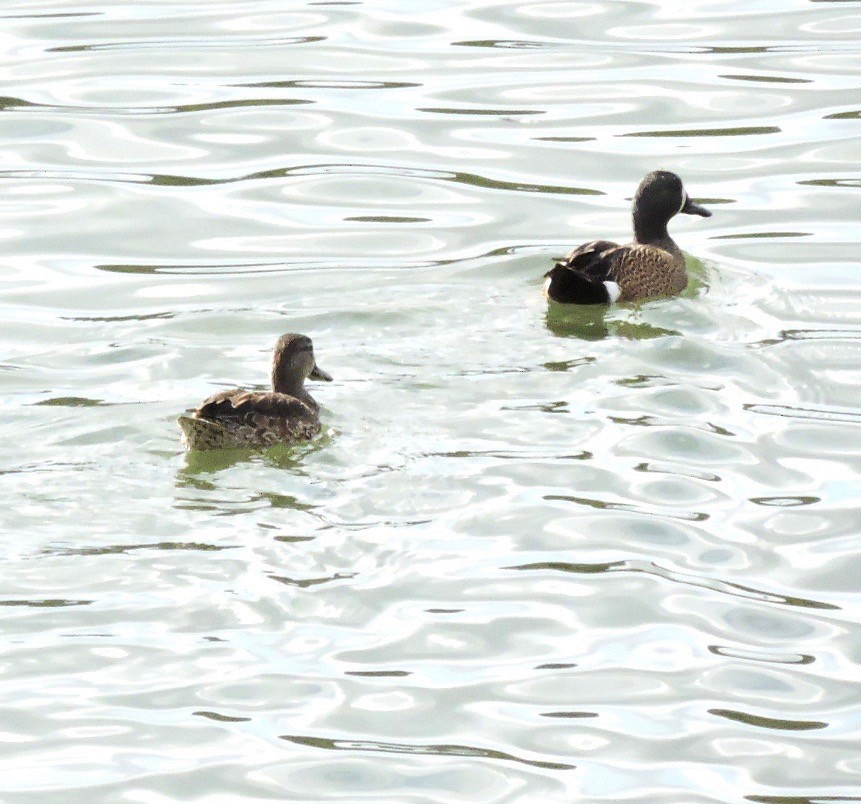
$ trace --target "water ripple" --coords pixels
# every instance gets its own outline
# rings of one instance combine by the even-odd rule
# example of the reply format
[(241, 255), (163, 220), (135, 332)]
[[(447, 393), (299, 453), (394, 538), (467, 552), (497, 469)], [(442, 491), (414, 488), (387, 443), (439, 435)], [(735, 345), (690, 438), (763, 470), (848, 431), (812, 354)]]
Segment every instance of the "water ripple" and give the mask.
[(796, 731), (802, 731), (825, 728), (830, 724), (820, 721), (781, 720), (759, 716), (737, 711), (721, 709), (710, 709), (708, 713), (724, 718), (760, 728)]
[[(767, 4), (562, 2), (379, 4), (326, 0), (289, 10), (274, 2), (81, 4), (18, 1), (4, 13), (0, 235), (2, 241), (0, 390), (4, 660), (1, 799), (153, 799), (362, 801), (801, 801), (858, 799), (861, 769), (851, 727), (858, 693), (858, 338), (858, 20), (845, 2)], [(686, 254), (690, 285), (680, 297), (589, 310), (548, 307), (539, 292), (551, 259), (592, 238), (629, 239), (631, 200), (640, 177), (657, 167), (677, 171), (712, 218), (675, 217), (670, 229)], [(321, 439), (302, 447), (184, 454), (175, 416), (220, 388), (265, 386), (274, 339), (288, 330), (308, 333), (333, 383), (309, 383), (325, 424)]]
[(220, 179), (166, 174), (108, 173), (45, 171), (0, 171), (0, 178), (22, 178), (44, 180), (69, 180), (117, 183), (148, 183), (156, 186), (187, 187), (214, 186), (257, 181), (309, 176), (365, 175), (378, 176), (390, 176), (438, 180), (495, 190), (506, 190), (520, 192), (600, 196), (603, 192), (591, 188), (543, 185), (505, 181), (475, 174), (414, 168), (367, 164), (345, 164), (329, 163), (324, 164), (277, 168)]
[[(143, 50), (182, 48), (191, 51), (204, 51), (234, 46), (238, 43), (234, 38), (219, 39), (212, 37), (203, 38), (183, 37), (173, 37), (169, 39), (162, 38), (150, 40), (138, 39), (131, 41), (116, 41), (58, 46), (46, 48), (47, 53), (84, 53), (104, 51), (113, 51), (120, 52), (126, 50), (138, 51)], [(311, 44), (326, 41), (326, 36), (297, 36), (295, 37), (262, 37), (255, 39), (243, 38), (243, 44), (254, 44), (261, 47), (275, 47)]]
[(540, 562), (532, 564), (507, 567), (514, 570), (539, 571), (546, 570), (573, 573), (588, 573), (623, 572), (644, 573), (687, 585), (696, 586), (743, 598), (804, 608), (828, 610), (838, 610), (842, 607), (833, 604), (791, 596), (768, 593), (738, 584), (710, 578), (704, 578), (688, 575), (660, 567), (653, 563), (633, 560), (624, 560), (600, 564), (573, 564), (565, 562)]
[(341, 740), (295, 735), (284, 735), (280, 738), (297, 744), (330, 750), (353, 751), (366, 751), (396, 754), (476, 757), (515, 762), (536, 767), (557, 770), (574, 770), (576, 766), (565, 763), (530, 760), (500, 751), (463, 745), (416, 745), (381, 742), (377, 741)]

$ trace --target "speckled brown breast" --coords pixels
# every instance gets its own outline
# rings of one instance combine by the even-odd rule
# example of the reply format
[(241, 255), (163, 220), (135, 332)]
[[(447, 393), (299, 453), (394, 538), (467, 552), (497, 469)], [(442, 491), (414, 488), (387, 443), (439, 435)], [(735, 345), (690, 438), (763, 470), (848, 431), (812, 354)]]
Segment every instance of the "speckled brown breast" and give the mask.
[(675, 255), (658, 247), (636, 244), (622, 247), (612, 253), (611, 278), (619, 284), (622, 293), (621, 300), (628, 301), (656, 296), (671, 296), (679, 294), (686, 288), (688, 280), (685, 269), (684, 258), (681, 254)]

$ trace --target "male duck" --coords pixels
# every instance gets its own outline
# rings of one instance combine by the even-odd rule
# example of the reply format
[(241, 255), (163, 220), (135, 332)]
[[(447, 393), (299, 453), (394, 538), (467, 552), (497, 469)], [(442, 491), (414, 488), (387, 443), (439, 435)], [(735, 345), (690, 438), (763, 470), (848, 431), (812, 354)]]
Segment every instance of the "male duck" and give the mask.
[(655, 171), (645, 176), (637, 189), (633, 204), (634, 241), (629, 245), (622, 246), (606, 240), (593, 241), (575, 248), (546, 274), (544, 293), (550, 300), (572, 304), (607, 304), (618, 300), (629, 301), (655, 296), (673, 296), (684, 290), (687, 284), (684, 256), (667, 231), (667, 223), (678, 213), (692, 214), (709, 217), (711, 212), (691, 201), (679, 177), (670, 171)]
[(303, 387), (305, 378), (332, 381), (332, 376), (317, 367), (311, 340), (302, 334), (285, 334), (280, 337), (274, 350), (271, 376), (273, 391), (259, 392), (236, 389), (223, 391), (209, 397), (196, 409), (178, 419), (183, 433), (182, 442), (190, 449), (258, 448), (280, 443), (293, 443), (310, 439), (320, 431), (319, 406)]

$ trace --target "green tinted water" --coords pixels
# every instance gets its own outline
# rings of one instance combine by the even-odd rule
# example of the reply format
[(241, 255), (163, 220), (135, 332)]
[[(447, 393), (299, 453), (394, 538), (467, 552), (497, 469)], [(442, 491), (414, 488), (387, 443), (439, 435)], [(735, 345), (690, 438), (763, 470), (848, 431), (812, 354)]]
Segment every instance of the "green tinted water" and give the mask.
[[(858, 379), (861, 297), (858, 288), (858, 4), (575, 3), (312, 3), (285, 11), (280, 3), (77, 5), (61, 1), (4, 5), (4, 102), (0, 122), (2, 488), (2, 801), (630, 801), (659, 802), (847, 800), (861, 795), (857, 734), (859, 634)], [(659, 166), (677, 171), (714, 217), (672, 221), (694, 279), (684, 297), (606, 311), (548, 308), (539, 291), (550, 258), (587, 239), (629, 237), (629, 200), (641, 175)], [(287, 330), (307, 333), (335, 382), (310, 387), (323, 406), (325, 437), (305, 447), (256, 453), (183, 454), (175, 415), (223, 386), (265, 386), (271, 346)]]

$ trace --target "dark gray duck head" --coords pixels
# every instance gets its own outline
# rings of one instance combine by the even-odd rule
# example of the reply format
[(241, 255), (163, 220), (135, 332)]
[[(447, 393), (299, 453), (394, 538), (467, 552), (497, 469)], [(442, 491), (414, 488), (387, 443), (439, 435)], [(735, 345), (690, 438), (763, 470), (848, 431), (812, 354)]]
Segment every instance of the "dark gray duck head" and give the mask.
[(676, 174), (669, 171), (657, 170), (646, 175), (638, 187), (633, 202), (633, 215), (635, 235), (637, 242), (644, 243), (656, 242), (666, 234), (666, 226), (671, 218), (680, 213), (710, 217), (712, 212), (692, 201), (688, 195), (681, 180)]

